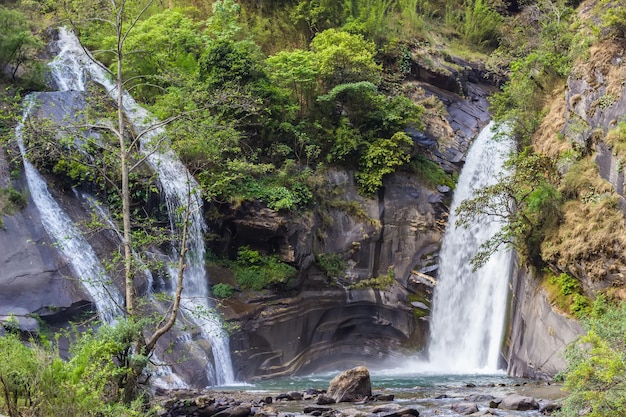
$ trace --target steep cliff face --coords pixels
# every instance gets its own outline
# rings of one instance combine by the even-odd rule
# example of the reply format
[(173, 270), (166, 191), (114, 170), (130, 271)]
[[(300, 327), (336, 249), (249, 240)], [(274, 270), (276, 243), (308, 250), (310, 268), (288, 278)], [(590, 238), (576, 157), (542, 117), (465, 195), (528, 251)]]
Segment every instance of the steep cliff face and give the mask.
[[(16, 319), (20, 330), (36, 332), (40, 330), (40, 324), (34, 317), (39, 317), (52, 324), (67, 321), (72, 317), (95, 310), (93, 305), (76, 280), (71, 279), (71, 272), (52, 244), (43, 227), (37, 210), (28, 196), (25, 183), (20, 182), (15, 186), (19, 190), (24, 190), (27, 200), (26, 206), (23, 210), (2, 217), (4, 226), (0, 230), (0, 321)], [(0, 154), (0, 187), (8, 187), (9, 167), (4, 150)]]
[[(565, 201), (564, 215), (558, 230), (553, 230), (544, 243), (543, 256), (553, 270), (570, 274), (580, 283), (583, 295), (593, 299), (598, 292), (613, 298), (626, 300), (626, 259), (624, 253), (626, 242), (623, 163), (625, 156), (622, 150), (623, 138), (611, 138), (623, 123), (626, 112), (626, 67), (624, 63), (626, 56), (623, 40), (608, 38), (591, 47), (588, 57), (576, 61), (564, 87), (554, 91), (545, 119), (533, 139), (535, 150), (554, 159), (562, 175), (570, 184), (562, 184)], [(512, 315), (506, 354), (510, 374), (518, 376), (542, 377), (551, 376), (565, 365), (562, 353), (565, 345), (584, 331), (572, 318), (560, 313), (550, 305), (545, 289), (533, 275), (521, 270), (513, 283)], [(583, 4), (578, 12), (581, 22), (589, 19), (596, 2), (590, 1)], [(585, 184), (586, 190), (573, 190), (572, 183)], [(603, 200), (611, 203), (602, 206)]]
[(577, 338), (584, 331), (578, 322), (555, 311), (548, 301), (545, 290), (540, 286), (536, 278), (529, 271), (518, 268), (517, 272), (512, 279), (512, 296), (510, 308), (510, 320), (506, 337), (505, 358), (507, 365), (507, 371), (510, 375), (522, 377), (542, 379), (550, 379), (557, 373), (565, 368), (566, 364), (563, 354), (565, 346)]
[[(240, 326), (230, 337), (235, 371), (239, 379), (268, 377), (327, 369), (345, 368), (349, 364), (375, 363), (399, 353), (419, 353), (427, 344), (431, 298), (437, 272), (438, 253), (445, 226), (451, 191), (448, 187), (429, 187), (417, 174), (397, 173), (385, 179), (384, 189), (371, 199), (359, 195), (351, 172), (334, 169), (327, 172), (325, 182), (327, 200), (322, 209), (295, 216), (284, 216), (254, 204), (224, 212), (214, 229), (221, 237), (217, 250), (226, 251), (230, 248), (247, 245), (262, 252), (277, 252), (285, 260), (298, 266), (298, 278), (285, 291), (258, 293), (245, 292), (223, 304), (226, 318)], [(446, 104), (447, 113), (428, 119), (425, 133), (411, 132), (418, 152), (437, 162), (449, 172), (458, 172), (471, 140), (488, 120), (486, 94), (491, 86), (470, 82), (471, 67), (464, 72), (448, 72), (449, 81), (439, 86), (427, 84), (421, 73), (415, 70), (411, 86), (419, 95), (436, 95)], [(316, 255), (338, 254), (345, 260), (346, 268), (341, 276), (329, 278), (316, 262)], [(358, 288), (354, 285), (373, 278), (392, 275), (393, 283), (388, 289)], [(232, 277), (216, 271), (212, 275), (212, 282), (233, 283)], [(442, 90), (449, 84), (456, 86), (452, 91)], [(470, 94), (462, 97), (456, 90)]]
[[(331, 225), (324, 228), (321, 218), (275, 219), (273, 224), (250, 212), (249, 216), (233, 219), (229, 230), (234, 232), (239, 242), (269, 247), (273, 242), (284, 242), (280, 253), (292, 254), (294, 259), (301, 260), (298, 280), (290, 294), (272, 293), (228, 304), (227, 316), (240, 324), (241, 328), (232, 335), (233, 360), (240, 379), (345, 367), (346, 362), (376, 361), (411, 345), (418, 348), (424, 344), (428, 328), (426, 319), (417, 316), (427, 316), (431, 287), (429, 282), (417, 284), (409, 277), (416, 266), (426, 267), (424, 260), (433, 261), (441, 236), (441, 229), (437, 223), (443, 195), (420, 185), (418, 178), (407, 175), (397, 175), (389, 179), (379, 200), (360, 198), (349, 173), (342, 171), (331, 171), (328, 177), (330, 186), (348, 201), (358, 201), (367, 209), (368, 219), (356, 218), (336, 208), (325, 213), (325, 221)], [(347, 267), (343, 276), (329, 279), (314, 261), (314, 254), (338, 253), (345, 257)], [(371, 288), (355, 289), (353, 285), (366, 279), (387, 275), (391, 271), (395, 279), (389, 289), (381, 290)], [(416, 307), (406, 297), (413, 293), (425, 301)], [(259, 241), (259, 236), (265, 236), (265, 243)], [(264, 233), (259, 231), (265, 225)]]

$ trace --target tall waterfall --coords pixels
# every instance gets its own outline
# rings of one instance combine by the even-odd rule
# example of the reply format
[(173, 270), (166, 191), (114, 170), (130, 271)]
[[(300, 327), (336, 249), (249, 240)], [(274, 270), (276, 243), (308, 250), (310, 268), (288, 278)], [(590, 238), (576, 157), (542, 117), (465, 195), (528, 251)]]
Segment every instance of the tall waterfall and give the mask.
[(25, 147), (23, 139), (23, 132), (24, 124), (33, 108), (36, 94), (26, 96), (22, 120), (15, 128), (15, 136), (23, 159), (25, 174), (31, 197), (40, 214), (42, 223), (49, 236), (53, 239), (56, 246), (63, 254), (74, 274), (94, 301), (100, 317), (103, 322), (110, 323), (122, 313), (123, 300), (118, 290), (110, 283), (110, 279), (94, 251), (81, 232), (52, 196), (49, 191), (46, 183), (37, 170), (25, 157)]
[(492, 124), (488, 124), (478, 136), (469, 151), (454, 194), (448, 226), (444, 236), (440, 257), (439, 279), (434, 293), (431, 326), (431, 339), (428, 350), (430, 365), (439, 371), (455, 373), (491, 372), (497, 370), (505, 318), (508, 283), (512, 266), (512, 256), (510, 250), (498, 250), (483, 267), (473, 273), (470, 261), (477, 252), (480, 245), (501, 229), (502, 223), (496, 218), (485, 216), (478, 218), (469, 228), (457, 227), (455, 211), (462, 201), (472, 197), (474, 190), (494, 184), (497, 174), (504, 170), (503, 165), (512, 147), (512, 141), (507, 138), (493, 139)]
[[(170, 221), (173, 235), (181, 221), (184, 210), (190, 210), (190, 220), (188, 238), (187, 267), (184, 274), (185, 284), (181, 303), (188, 316), (200, 329), (203, 336), (211, 342), (215, 368), (208, 366), (207, 375), (210, 382), (217, 385), (234, 383), (234, 375), (230, 354), (228, 337), (219, 318), (207, 312), (212, 310), (206, 270), (204, 266), (205, 247), (203, 237), (206, 227), (202, 214), (202, 202), (197, 183), (171, 149), (164, 150), (154, 144), (166, 134), (163, 128), (156, 128), (151, 130), (141, 138), (141, 150), (146, 156), (147, 162), (156, 173), (170, 214)], [(102, 66), (89, 56), (73, 33), (65, 28), (61, 28), (57, 45), (59, 49), (57, 56), (51, 64), (52, 76), (59, 90), (87, 91), (87, 81), (91, 80), (103, 86), (113, 98), (117, 95), (116, 86)], [(132, 124), (136, 132), (144, 131), (157, 122), (146, 110), (137, 104), (130, 94), (123, 92), (123, 104), (125, 115)], [(172, 260), (177, 259), (176, 244), (172, 244)]]

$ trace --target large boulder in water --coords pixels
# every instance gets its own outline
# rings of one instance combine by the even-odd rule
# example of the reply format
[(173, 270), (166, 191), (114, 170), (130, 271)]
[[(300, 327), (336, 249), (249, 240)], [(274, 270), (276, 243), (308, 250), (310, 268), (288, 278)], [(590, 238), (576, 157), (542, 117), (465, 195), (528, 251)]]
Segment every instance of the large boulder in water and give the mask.
[(355, 368), (345, 371), (332, 379), (329, 384), (327, 394), (337, 402), (353, 402), (363, 400), (372, 395), (370, 375), (368, 370), (365, 366), (360, 366)]

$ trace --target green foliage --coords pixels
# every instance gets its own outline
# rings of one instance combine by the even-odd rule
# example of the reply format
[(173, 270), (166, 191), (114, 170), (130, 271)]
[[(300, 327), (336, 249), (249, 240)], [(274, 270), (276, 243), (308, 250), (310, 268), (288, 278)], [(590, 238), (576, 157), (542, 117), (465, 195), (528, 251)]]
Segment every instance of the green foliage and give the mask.
[(468, 0), (465, 7), (462, 33), (464, 41), (480, 45), (497, 45), (499, 28), (503, 20), (502, 16), (489, 5), (486, 1), (480, 0)]
[(538, 27), (528, 26), (531, 22), (519, 22), (506, 32), (515, 31), (512, 43), (504, 43), (497, 53), (510, 57), (511, 72), (509, 81), (503, 86), (502, 90), (491, 97), (491, 110), (496, 120), (505, 121), (510, 125), (512, 136), (523, 146), (530, 145), (530, 139), (543, 117), (542, 111), (544, 95), (550, 93), (555, 83), (569, 75), (571, 60), (570, 51), (573, 39), (571, 24), (574, 16), (573, 9), (560, 0), (555, 2), (539, 2), (537, 10), (540, 15)]
[(282, 87), (292, 91), (299, 105), (301, 116), (313, 102), (317, 86), (318, 67), (316, 54), (311, 51), (306, 51), (297, 49), (292, 51), (282, 51), (275, 55), (270, 57), (265, 61), (268, 68), (268, 73), (273, 81)]
[(421, 155), (417, 155), (410, 161), (410, 169), (414, 172), (432, 188), (435, 188), (440, 185), (444, 185), (450, 187), (452, 190), (455, 186), (457, 181), (455, 177), (451, 174), (446, 173), (441, 167), (440, 165), (428, 159)]
[[(197, 61), (204, 47), (204, 43), (199, 33), (198, 25), (180, 11), (175, 9), (168, 9), (153, 15), (146, 20), (140, 21), (126, 39), (125, 46), (128, 53), (125, 59), (126, 78), (137, 77), (127, 88), (132, 89), (134, 94), (139, 94), (145, 99), (151, 100), (154, 95), (163, 93), (160, 88), (165, 88), (183, 77), (188, 77), (196, 73), (197, 67)], [(106, 46), (114, 47), (116, 38), (112, 36), (104, 40)]]
[(584, 294), (580, 282), (574, 277), (566, 273), (560, 273), (558, 276), (549, 272), (546, 276), (546, 280), (544, 285), (548, 292), (548, 298), (551, 304), (555, 306), (561, 311), (580, 319), (584, 318), (589, 314), (591, 306), (590, 300)]
[(382, 180), (385, 175), (392, 173), (399, 167), (407, 163), (410, 159), (410, 153), (413, 146), (413, 142), (409, 136), (402, 132), (397, 132), (389, 139), (379, 139), (370, 145), (368, 149), (361, 158), (360, 169), (356, 176), (357, 183), (364, 192), (370, 194), (376, 192), (383, 184)]
[(233, 40), (242, 29), (238, 22), (240, 7), (234, 0), (218, 0), (213, 3), (212, 10), (212, 15), (207, 22), (206, 31), (211, 38), (220, 41)]
[(147, 364), (147, 358), (132, 353), (132, 348), (142, 328), (139, 324), (123, 320), (112, 326), (104, 326), (95, 331), (76, 336), (77, 341), (72, 346), (69, 361), (64, 361), (50, 342), (30, 340), (27, 346), (11, 332), (0, 338), (0, 411), (5, 412), (11, 417), (26, 415), (35, 415), (44, 417), (63, 416), (73, 417), (100, 416), (106, 417), (143, 415), (141, 401), (125, 404), (129, 390), (137, 390), (137, 381), (133, 381), (133, 375), (139, 374)]
[(0, 228), (2, 225), (2, 215), (7, 214), (11, 214), (18, 210), (23, 209), (26, 205), (27, 201), (25, 195), (14, 188), (13, 187), (3, 188), (0, 187)]
[(603, 26), (608, 30), (608, 36), (614, 37), (618, 39), (622, 39), (626, 38), (626, 9), (622, 1), (608, 0), (601, 0), (599, 7), (605, 11), (602, 17)]
[(229, 284), (222, 283), (218, 283), (218, 284), (212, 286), (211, 290), (214, 297), (218, 298), (219, 299), (224, 299), (229, 298), (234, 294), (235, 290), (233, 286)]
[(323, 83), (329, 88), (340, 84), (367, 81), (376, 84), (380, 83), (381, 66), (375, 62), (375, 44), (366, 40), (362, 36), (332, 29), (328, 29), (315, 36), (311, 43), (311, 49), (316, 55), (319, 66), (319, 74)]
[(477, 216), (490, 215), (507, 220), (502, 229), (495, 235), (484, 243), (472, 262), (475, 268), (482, 266), (501, 245), (509, 245), (516, 249), (522, 259), (532, 265), (541, 267), (542, 262), (540, 246), (547, 233), (557, 225), (561, 214), (561, 197), (556, 187), (558, 175), (550, 158), (533, 153), (530, 148), (514, 155), (505, 164), (512, 172), (504, 175), (500, 175), (496, 184), (478, 190), (473, 198), (462, 202), (457, 209), (457, 224), (466, 227)]
[(4, 6), (0, 6), (0, 72), (8, 72), (15, 79), (21, 66), (25, 64), (34, 63), (36, 53), (42, 47), (43, 43), (31, 33), (27, 18), (21, 11), (10, 9)]
[(387, 290), (394, 284), (395, 280), (393, 269), (389, 267), (388, 273), (380, 276), (368, 279), (362, 280), (355, 284), (349, 286), (350, 289), (373, 289), (383, 291)]
[(252, 289), (257, 291), (274, 286), (278, 286), (286, 284), (290, 279), (295, 277), (297, 272), (294, 267), (281, 261), (277, 255), (263, 255), (256, 251), (244, 246), (239, 249), (237, 259), (232, 266), (236, 280), (242, 287)]
[(569, 394), (563, 403), (563, 408), (555, 415), (559, 417), (574, 417), (583, 414), (593, 417), (607, 417), (620, 415), (626, 406), (626, 350), (625, 346), (626, 324), (626, 303), (622, 302), (617, 305), (610, 305), (603, 296), (599, 296), (595, 302), (589, 319), (583, 321), (588, 333), (568, 346), (565, 356), (568, 362), (567, 368), (563, 374), (565, 379), (564, 388)]
[(316, 255), (315, 259), (318, 267), (325, 273), (328, 278), (334, 278), (342, 276), (346, 268), (346, 264), (341, 254), (335, 253), (328, 253)]

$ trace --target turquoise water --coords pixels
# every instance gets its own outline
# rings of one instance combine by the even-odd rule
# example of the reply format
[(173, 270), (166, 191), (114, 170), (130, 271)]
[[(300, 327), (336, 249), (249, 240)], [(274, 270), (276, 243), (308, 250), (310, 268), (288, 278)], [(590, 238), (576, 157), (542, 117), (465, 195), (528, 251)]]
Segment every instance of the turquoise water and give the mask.
[[(403, 407), (409, 407), (419, 410), (421, 416), (427, 417), (446, 416), (459, 416), (452, 411), (452, 405), (467, 400), (476, 395), (491, 395), (499, 399), (514, 393), (535, 398), (542, 404), (563, 397), (560, 386), (529, 380), (508, 377), (505, 373), (471, 374), (399, 373), (388, 370), (371, 371), (372, 388), (374, 393), (394, 394), (395, 398), (393, 402)], [(249, 393), (258, 393), (259, 397), (292, 391), (302, 392), (311, 389), (323, 390), (328, 388), (329, 381), (340, 372), (332, 372), (323, 374), (257, 381), (249, 383), (219, 388), (225, 391), (245, 391)], [(304, 416), (302, 409), (307, 402), (293, 402), (275, 402), (272, 406), (285, 415)], [(540, 411), (527, 411), (523, 412), (498, 410), (490, 410), (497, 416), (541, 417)], [(370, 412), (367, 404), (357, 405), (350, 403), (342, 403), (332, 406), (339, 410), (346, 408), (361, 410), (366, 414)], [(488, 410), (488, 400), (479, 400), (480, 411)]]
[[(500, 388), (510, 386), (534, 384), (533, 382), (522, 379), (508, 377), (505, 373), (491, 374), (437, 374), (433, 373), (393, 374), (383, 371), (379, 372), (370, 371), (373, 390), (389, 391), (422, 390), (438, 391), (448, 389), (456, 389), (473, 388)], [(229, 390), (273, 392), (294, 391), (303, 391), (307, 389), (316, 389), (321, 390), (327, 388), (330, 380), (340, 372), (339, 371), (322, 374), (281, 378), (255, 381), (228, 386), (220, 386), (220, 389)]]

